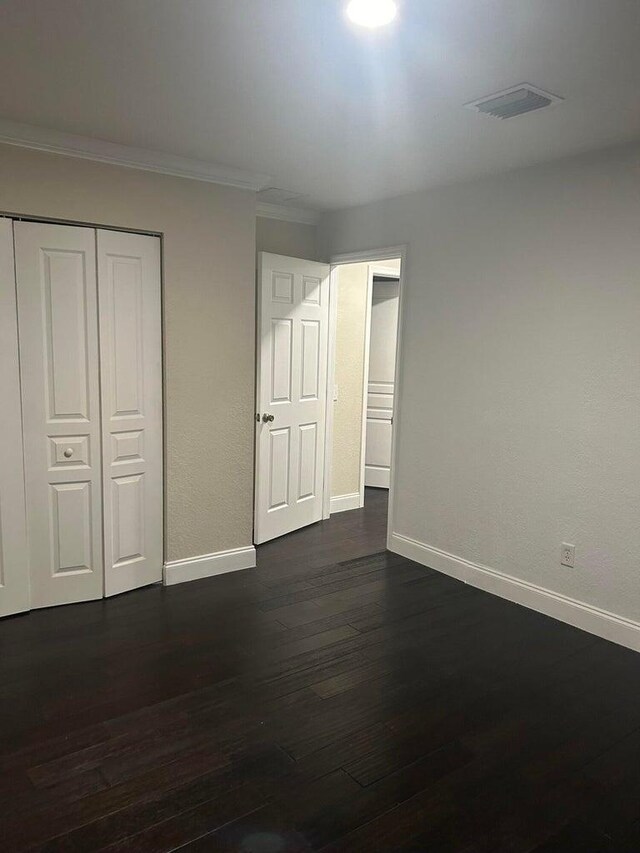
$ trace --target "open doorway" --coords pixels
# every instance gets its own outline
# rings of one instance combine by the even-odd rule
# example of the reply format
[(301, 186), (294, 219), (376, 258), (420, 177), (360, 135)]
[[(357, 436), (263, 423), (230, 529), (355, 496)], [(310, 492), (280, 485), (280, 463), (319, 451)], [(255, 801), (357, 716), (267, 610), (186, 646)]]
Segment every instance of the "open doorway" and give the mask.
[(363, 507), (367, 501), (375, 501), (377, 508), (386, 503), (392, 483), (393, 426), (396, 403), (396, 382), (402, 270), (402, 255), (377, 253), (376, 257), (354, 256), (333, 259), (331, 282), (331, 307), (329, 350), (329, 383), (330, 395), (327, 424), (326, 516)]
[(343, 510), (363, 508), (368, 488), (377, 490), (377, 505), (386, 507), (393, 499), (394, 420), (398, 407), (396, 380), (399, 345), (404, 249), (362, 256), (342, 256), (329, 264), (261, 252), (258, 256), (256, 431), (254, 542), (259, 545), (310, 525)]

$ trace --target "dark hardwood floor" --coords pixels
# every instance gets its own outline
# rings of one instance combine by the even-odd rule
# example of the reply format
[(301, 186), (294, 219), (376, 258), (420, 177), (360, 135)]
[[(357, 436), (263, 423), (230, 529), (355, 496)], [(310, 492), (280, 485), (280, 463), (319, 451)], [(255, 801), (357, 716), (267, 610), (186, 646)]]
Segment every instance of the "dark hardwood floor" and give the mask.
[(4, 851), (94, 851), (154, 853), (158, 851), (270, 853), (281, 851), (583, 851), (640, 851), (640, 655), (481, 592), (385, 552), (386, 494), (372, 491), (365, 509), (347, 513), (259, 548), (259, 568), (166, 589), (153, 587), (106, 601), (41, 611), (0, 621), (0, 850)]

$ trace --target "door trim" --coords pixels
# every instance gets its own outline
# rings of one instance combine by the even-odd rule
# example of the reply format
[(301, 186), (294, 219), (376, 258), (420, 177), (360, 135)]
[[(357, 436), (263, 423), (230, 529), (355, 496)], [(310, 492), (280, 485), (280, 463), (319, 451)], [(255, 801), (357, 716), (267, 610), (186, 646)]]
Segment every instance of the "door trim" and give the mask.
[(337, 320), (337, 292), (338, 280), (337, 265), (331, 264), (329, 282), (329, 317), (327, 355), (327, 380), (325, 414), (325, 447), (323, 481), (323, 520), (327, 520), (331, 514), (331, 476), (334, 418), (335, 365)]
[(368, 381), (370, 361), (370, 350), (373, 292), (374, 263), (369, 263), (367, 270), (364, 343), (362, 398), (361, 436), (360, 457), (359, 502), (360, 508), (364, 506), (365, 488), (365, 471), (366, 441), (367, 415), (368, 389)]
[[(323, 507), (323, 518), (328, 519), (331, 513), (331, 473), (333, 438), (333, 396), (335, 381), (335, 347), (337, 327), (337, 267), (348, 263), (368, 263), (374, 266), (378, 262), (400, 258), (401, 264), (399, 281), (398, 320), (395, 363), (394, 388), (394, 417), (392, 437), (391, 464), (387, 528), (387, 548), (389, 546), (394, 525), (395, 476), (401, 424), (402, 384), (402, 349), (404, 318), (404, 292), (408, 276), (408, 248), (407, 243), (390, 247), (334, 254), (329, 257), (331, 268), (329, 291), (329, 319), (328, 372), (325, 441), (325, 461)], [(364, 443), (361, 448), (361, 472), (360, 493), (362, 502), (364, 494)], [(366, 334), (368, 340), (370, 333), (371, 298), (367, 304), (368, 321)], [(368, 344), (367, 344), (365, 372), (363, 379), (365, 391), (368, 372)], [(366, 398), (363, 398), (363, 417), (366, 418)], [(368, 278), (368, 288), (372, 286), (372, 274)], [(366, 433), (363, 428), (363, 443), (366, 439)]]

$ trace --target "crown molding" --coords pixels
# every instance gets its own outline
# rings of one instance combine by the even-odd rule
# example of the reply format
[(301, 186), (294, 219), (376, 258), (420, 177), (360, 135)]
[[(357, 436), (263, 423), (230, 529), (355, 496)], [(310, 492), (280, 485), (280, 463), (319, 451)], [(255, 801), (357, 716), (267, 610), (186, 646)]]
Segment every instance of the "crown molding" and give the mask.
[(210, 162), (109, 142), (104, 140), (66, 133), (36, 126), (14, 122), (0, 118), (0, 142), (16, 146), (120, 166), (249, 190), (256, 192), (268, 185), (270, 179), (267, 175), (241, 170)]
[(302, 224), (313, 225), (317, 224), (320, 215), (319, 211), (292, 207), (277, 204), (262, 202), (258, 201), (256, 208), (256, 215), (261, 217)]

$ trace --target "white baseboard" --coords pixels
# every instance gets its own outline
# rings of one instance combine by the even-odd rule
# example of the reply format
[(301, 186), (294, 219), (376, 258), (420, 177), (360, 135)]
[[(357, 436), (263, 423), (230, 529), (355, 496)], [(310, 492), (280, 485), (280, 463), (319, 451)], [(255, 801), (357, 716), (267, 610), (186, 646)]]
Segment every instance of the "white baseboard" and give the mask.
[(389, 536), (388, 548), (395, 553), (481, 589), (529, 608), (598, 636), (640, 652), (640, 624), (636, 622), (601, 609), (464, 559), (399, 534), (393, 533)]
[(385, 468), (373, 466), (365, 466), (365, 486), (369, 487), (390, 489), (390, 468)]
[(230, 572), (256, 567), (256, 551), (254, 545), (246, 547), (228, 550), (186, 559), (166, 562), (164, 566), (164, 585), (170, 585), (210, 577)]
[(361, 507), (360, 492), (342, 495), (331, 497), (330, 502), (330, 513), (333, 514), (335, 513), (357, 509)]

